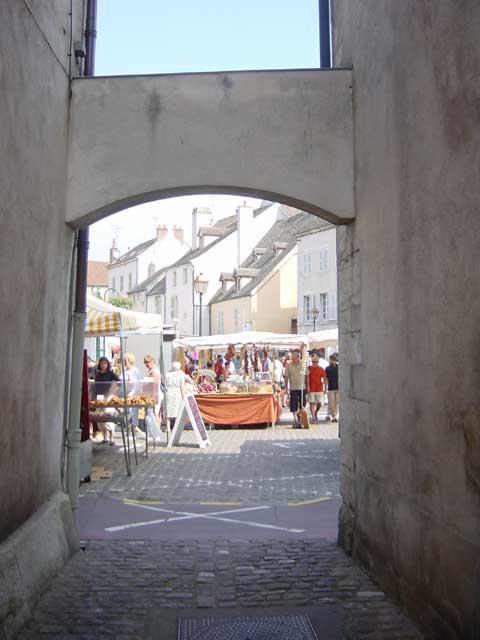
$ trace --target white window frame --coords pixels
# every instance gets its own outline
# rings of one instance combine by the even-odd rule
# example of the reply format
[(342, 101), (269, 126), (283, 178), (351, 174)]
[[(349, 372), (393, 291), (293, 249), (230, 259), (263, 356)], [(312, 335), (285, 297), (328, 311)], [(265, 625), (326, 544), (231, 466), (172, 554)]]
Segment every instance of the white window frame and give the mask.
[(175, 269), (172, 273), (172, 287), (176, 287), (177, 285), (177, 272)]
[(319, 293), (319, 320), (328, 320), (329, 310), (328, 303), (329, 305), (329, 296), (327, 292)]
[(233, 330), (235, 333), (240, 331), (239, 324), (239, 312), (238, 308), (234, 308), (233, 311)]
[(337, 299), (336, 291), (331, 291), (330, 293), (329, 291), (328, 302), (328, 319), (331, 320), (336, 320), (337, 318), (337, 302), (336, 297)]
[(112, 278), (112, 288), (115, 289), (116, 287), (115, 288), (116, 283), (116, 279), (114, 275)]
[(178, 300), (177, 296), (171, 296), (170, 301), (170, 312), (172, 322), (175, 318), (178, 318)]
[(150, 263), (148, 267), (148, 276), (149, 278), (153, 276), (156, 270), (155, 265), (154, 263)]
[(188, 282), (188, 270), (185, 266), (185, 268), (183, 268), (183, 284), (187, 284)]
[(322, 272), (328, 272), (329, 270), (329, 261), (328, 248), (326, 245), (325, 247), (321, 247), (319, 251), (319, 271)]
[(311, 253), (304, 252), (303, 257), (303, 272), (304, 274), (311, 273), (312, 269), (312, 257)]
[(303, 294), (302, 312), (303, 322), (308, 322), (312, 321), (312, 317), (313, 301), (313, 296), (310, 294)]
[(124, 288), (124, 276), (122, 275), (120, 276), (119, 291), (122, 292), (123, 292)]
[(130, 290), (133, 286), (133, 274), (130, 272), (128, 275), (128, 290)]
[(223, 334), (224, 332), (224, 312), (222, 311), (218, 311), (217, 314), (217, 330), (218, 334)]

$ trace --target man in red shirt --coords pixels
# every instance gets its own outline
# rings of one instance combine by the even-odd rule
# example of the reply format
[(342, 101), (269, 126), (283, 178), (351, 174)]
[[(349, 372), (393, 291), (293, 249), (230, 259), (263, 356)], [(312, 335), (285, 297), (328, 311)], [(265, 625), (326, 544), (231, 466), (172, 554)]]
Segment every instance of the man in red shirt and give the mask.
[(314, 423), (318, 422), (318, 412), (323, 405), (323, 401), (326, 375), (325, 370), (319, 364), (319, 358), (316, 354), (312, 356), (312, 363), (308, 369), (307, 384), (308, 400), (312, 417), (312, 422)]

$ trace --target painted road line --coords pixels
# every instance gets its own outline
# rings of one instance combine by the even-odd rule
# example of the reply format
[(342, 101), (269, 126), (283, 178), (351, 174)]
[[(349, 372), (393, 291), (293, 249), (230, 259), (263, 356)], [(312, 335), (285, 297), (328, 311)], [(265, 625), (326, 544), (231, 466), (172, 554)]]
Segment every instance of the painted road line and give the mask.
[(262, 506), (246, 508), (202, 514), (187, 512), (182, 512), (165, 509), (162, 509), (134, 503), (127, 503), (127, 505), (162, 512), (173, 514), (182, 514), (178, 517), (139, 522), (105, 528), (105, 531), (111, 532), (163, 523), (170, 523), (182, 520), (213, 517), (211, 518), (215, 519), (214, 516), (247, 511), (270, 509), (270, 506)]
[(200, 502), (199, 504), (203, 506), (239, 506), (243, 503), (239, 502), (210, 502), (204, 501), (206, 502)]
[(147, 501), (124, 498), (122, 502), (130, 504), (151, 505), (159, 505), (164, 504), (164, 501)]
[(332, 498), (325, 496), (324, 497), (313, 499), (297, 502), (290, 502), (286, 504), (289, 506), (294, 507), (301, 506), (318, 503), (326, 501), (328, 501)]
[(271, 529), (279, 531), (284, 531), (294, 533), (304, 533), (305, 530), (301, 529), (291, 529), (286, 527), (282, 527), (260, 523), (248, 521), (234, 520), (234, 519), (218, 517), (209, 516), (205, 515), (204, 518), (206, 519), (210, 519), (224, 522), (233, 523), (254, 527)]

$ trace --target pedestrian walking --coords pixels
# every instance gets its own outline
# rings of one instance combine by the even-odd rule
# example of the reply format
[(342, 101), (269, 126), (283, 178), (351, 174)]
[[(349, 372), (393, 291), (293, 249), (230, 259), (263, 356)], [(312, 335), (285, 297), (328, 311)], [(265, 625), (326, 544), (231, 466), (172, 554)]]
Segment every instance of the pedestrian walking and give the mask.
[(300, 353), (297, 349), (292, 352), (292, 361), (286, 365), (284, 376), (286, 383), (288, 384), (290, 397), (290, 409), (294, 417), (294, 422), (291, 428), (302, 428), (300, 412), (304, 407), (306, 403), (306, 383), (305, 376), (302, 370), (302, 363), (300, 357)]
[(339, 398), (338, 375), (338, 367), (336, 355), (331, 355), (329, 359), (330, 364), (327, 366), (325, 371), (328, 389), (328, 414), (326, 419), (327, 421), (338, 422), (339, 414)]
[(318, 422), (318, 413), (323, 405), (323, 399), (326, 373), (324, 368), (319, 365), (319, 356), (313, 353), (311, 364), (308, 369), (307, 382), (307, 396), (313, 421), (314, 423)]

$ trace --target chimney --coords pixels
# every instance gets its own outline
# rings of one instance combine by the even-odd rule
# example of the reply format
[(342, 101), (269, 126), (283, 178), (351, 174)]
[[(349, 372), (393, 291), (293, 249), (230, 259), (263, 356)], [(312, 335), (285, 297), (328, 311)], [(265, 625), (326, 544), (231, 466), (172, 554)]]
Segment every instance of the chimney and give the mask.
[(164, 239), (168, 234), (168, 228), (164, 225), (161, 225), (157, 226), (157, 240), (160, 241)]
[(184, 238), (184, 231), (182, 227), (174, 225), (173, 230), (173, 234), (175, 238), (181, 242), (183, 242)]
[(238, 207), (236, 212), (237, 220), (237, 266), (241, 265), (243, 261), (247, 258), (250, 253), (250, 248), (249, 239), (253, 225), (253, 208), (248, 206), (247, 207), (244, 201), (244, 205)]
[(120, 252), (116, 245), (116, 239), (113, 239), (111, 249), (110, 247), (109, 262), (112, 263), (117, 260), (120, 256)]
[(198, 233), (201, 226), (211, 226), (213, 221), (211, 212), (208, 207), (195, 207), (192, 211), (192, 239), (191, 246), (192, 250), (198, 249)]

